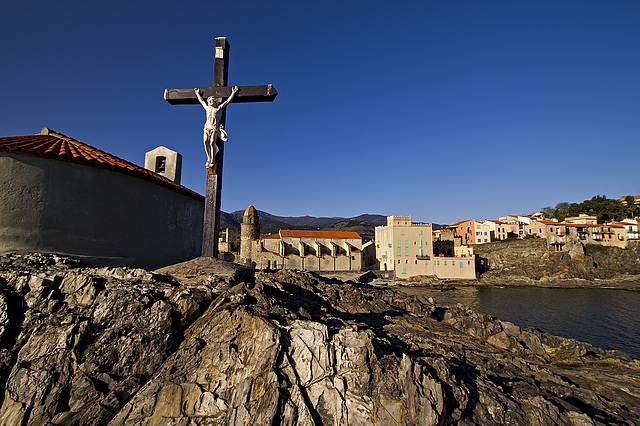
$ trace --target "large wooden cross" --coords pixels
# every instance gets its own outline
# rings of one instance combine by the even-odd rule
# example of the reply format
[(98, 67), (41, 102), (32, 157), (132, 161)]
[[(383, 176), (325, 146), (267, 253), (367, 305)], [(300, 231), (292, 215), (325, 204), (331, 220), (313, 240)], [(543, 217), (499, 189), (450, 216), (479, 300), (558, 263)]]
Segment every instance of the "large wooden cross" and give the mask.
[[(215, 141), (217, 162), (216, 167), (207, 168), (207, 174), (203, 231), (202, 256), (207, 257), (218, 257), (218, 241), (220, 226), (220, 212), (223, 156), (224, 142), (219, 138)], [(225, 37), (217, 37), (215, 41), (215, 48), (213, 78), (212, 86), (199, 89), (205, 99), (212, 97), (217, 99), (218, 104), (231, 95), (232, 87), (227, 86), (228, 71), (229, 43)], [(278, 93), (271, 84), (259, 86), (238, 86), (239, 90), (234, 98), (232, 103), (256, 102), (273, 101)], [(165, 89), (164, 97), (171, 105), (182, 104), (200, 104), (193, 88), (186, 89)], [(224, 126), (226, 114), (226, 110), (224, 110), (219, 124)]]

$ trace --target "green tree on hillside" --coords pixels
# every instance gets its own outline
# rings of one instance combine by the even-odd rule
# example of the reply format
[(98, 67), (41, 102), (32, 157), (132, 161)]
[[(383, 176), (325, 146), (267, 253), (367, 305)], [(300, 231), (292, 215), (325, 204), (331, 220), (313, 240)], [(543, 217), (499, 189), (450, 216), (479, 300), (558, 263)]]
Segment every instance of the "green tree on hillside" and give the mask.
[(639, 207), (635, 203), (635, 197), (631, 195), (629, 195), (625, 197), (625, 199), (627, 208), (631, 215), (631, 217), (635, 217), (638, 216), (639, 211)]
[(566, 202), (560, 202), (554, 207), (547, 206), (540, 210), (549, 218), (555, 218), (559, 220), (559, 221), (563, 221), (566, 217), (570, 216), (569, 211), (572, 205)]
[(562, 221), (569, 217), (577, 216), (581, 214), (596, 215), (599, 223), (604, 223), (614, 221), (619, 221), (625, 218), (632, 217), (638, 213), (638, 206), (632, 203), (624, 204), (618, 200), (609, 199), (605, 196), (595, 195), (592, 199), (584, 201), (580, 203), (572, 203), (562, 202), (557, 204), (555, 208), (549, 207), (544, 207), (541, 211), (547, 215), (547, 217), (556, 219)]

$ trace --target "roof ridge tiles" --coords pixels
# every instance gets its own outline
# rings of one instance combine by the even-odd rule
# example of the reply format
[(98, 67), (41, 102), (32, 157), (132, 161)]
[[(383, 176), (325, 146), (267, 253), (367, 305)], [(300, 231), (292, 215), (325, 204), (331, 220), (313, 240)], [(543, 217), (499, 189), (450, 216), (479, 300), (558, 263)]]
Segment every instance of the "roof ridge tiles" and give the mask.
[(60, 141), (59, 146), (60, 144), (60, 154), (61, 156), (65, 156), (68, 158), (70, 157), (68, 148), (70, 144), (66, 141), (62, 140), (64, 141)]
[(44, 150), (43, 154), (46, 155), (56, 155), (55, 153), (60, 151), (60, 146), (62, 143), (62, 141), (52, 141), (48, 146), (46, 150)]
[(83, 155), (81, 153), (75, 145), (71, 144), (69, 147), (70, 152), (72, 156), (72, 158), (77, 159), (75, 158), (79, 158)]
[(44, 127), (40, 133), (35, 135), (0, 137), (0, 151), (52, 159), (103, 168), (135, 176), (153, 182), (180, 192), (193, 198), (204, 199), (201, 195), (156, 173), (134, 163), (123, 159), (87, 144)]

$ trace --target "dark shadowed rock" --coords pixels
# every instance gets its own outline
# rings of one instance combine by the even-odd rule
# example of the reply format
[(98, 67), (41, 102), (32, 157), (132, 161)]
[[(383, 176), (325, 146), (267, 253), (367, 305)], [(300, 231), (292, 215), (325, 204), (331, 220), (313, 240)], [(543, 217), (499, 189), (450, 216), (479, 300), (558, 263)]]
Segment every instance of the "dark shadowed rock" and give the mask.
[(390, 290), (292, 271), (258, 272), (202, 258), (152, 273), (128, 268), (102, 269), (83, 268), (67, 258), (35, 254), (0, 256), (0, 384), (5, 388), (0, 415), (3, 424), (246, 424), (530, 424), (547, 425), (636, 424), (640, 422), (640, 364), (622, 353), (606, 351), (577, 341), (554, 336), (479, 314), (463, 306), (438, 306), (431, 300)]

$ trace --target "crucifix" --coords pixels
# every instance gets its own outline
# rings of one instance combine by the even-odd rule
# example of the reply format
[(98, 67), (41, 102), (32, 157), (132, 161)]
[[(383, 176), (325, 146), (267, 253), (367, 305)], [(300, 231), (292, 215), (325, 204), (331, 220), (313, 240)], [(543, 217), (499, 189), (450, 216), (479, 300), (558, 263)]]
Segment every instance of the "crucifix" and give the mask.
[(273, 101), (278, 93), (271, 84), (259, 86), (239, 86), (227, 87), (229, 44), (225, 37), (217, 37), (215, 41), (213, 80), (211, 87), (182, 89), (165, 89), (164, 97), (171, 105), (184, 104), (196, 104), (201, 103), (207, 113), (207, 119), (204, 129), (204, 142), (208, 160), (205, 166), (207, 171), (203, 232), (202, 257), (218, 257), (218, 240), (220, 225), (220, 212), (223, 158), (224, 143), (227, 139), (227, 134), (224, 128), (226, 113), (225, 107), (230, 103), (260, 102)]

